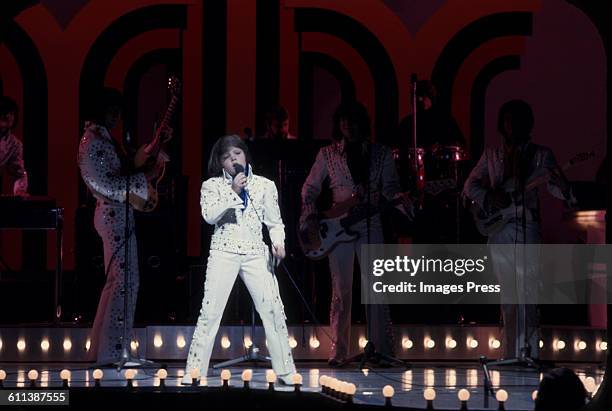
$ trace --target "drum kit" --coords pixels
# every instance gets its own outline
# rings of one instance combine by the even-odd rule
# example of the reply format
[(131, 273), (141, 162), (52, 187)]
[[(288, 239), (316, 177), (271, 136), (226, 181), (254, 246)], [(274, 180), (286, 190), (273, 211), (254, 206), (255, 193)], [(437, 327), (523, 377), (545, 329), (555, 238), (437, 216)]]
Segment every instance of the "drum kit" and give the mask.
[(440, 145), (436, 144), (426, 149), (421, 147), (415, 148), (410, 148), (404, 153), (397, 149), (393, 151), (393, 156), (398, 168), (405, 169), (409, 169), (412, 177), (414, 188), (418, 191), (422, 191), (427, 185), (439, 181), (452, 179), (455, 183), (455, 188), (461, 188), (463, 175), (462, 171), (469, 157), (468, 153), (463, 147), (456, 145)]
[(417, 218), (423, 218), (428, 222), (434, 215), (437, 223), (447, 226), (446, 230), (453, 233), (451, 238), (459, 242), (460, 234), (460, 222), (462, 210), (461, 192), (469, 163), (469, 154), (461, 145), (440, 145), (436, 144), (426, 148), (420, 147), (408, 149), (404, 151), (394, 150), (393, 154), (397, 169), (405, 178), (403, 182), (411, 188), (414, 193)]

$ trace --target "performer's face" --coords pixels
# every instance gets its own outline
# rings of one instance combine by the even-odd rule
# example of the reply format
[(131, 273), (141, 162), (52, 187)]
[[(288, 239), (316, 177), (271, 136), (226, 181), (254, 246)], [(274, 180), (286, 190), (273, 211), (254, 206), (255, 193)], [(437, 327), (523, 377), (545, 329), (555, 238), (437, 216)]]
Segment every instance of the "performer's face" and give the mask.
[(287, 119), (283, 121), (279, 121), (275, 119), (271, 122), (269, 127), (270, 129), (270, 133), (276, 138), (283, 139), (287, 138), (288, 134), (289, 120)]
[(359, 136), (359, 128), (355, 121), (351, 119), (347, 118), (340, 118), (340, 130), (344, 138), (350, 142), (358, 140)]
[(118, 106), (111, 106), (106, 110), (105, 121), (105, 127), (110, 130), (117, 126), (117, 125), (121, 118), (121, 108)]
[(227, 152), (222, 155), (222, 164), (226, 172), (233, 176), (235, 173), (234, 164), (240, 164), (244, 168), (246, 168), (246, 158), (245, 154), (243, 150), (237, 147), (231, 146)]
[(0, 134), (3, 134), (2, 135), (6, 133), (13, 128), (15, 119), (15, 113), (13, 112), (7, 112), (9, 113), (0, 114)]
[(418, 103), (421, 109), (422, 108), (424, 110), (428, 110), (432, 107), (433, 103), (429, 96), (423, 96), (422, 97), (418, 97)]

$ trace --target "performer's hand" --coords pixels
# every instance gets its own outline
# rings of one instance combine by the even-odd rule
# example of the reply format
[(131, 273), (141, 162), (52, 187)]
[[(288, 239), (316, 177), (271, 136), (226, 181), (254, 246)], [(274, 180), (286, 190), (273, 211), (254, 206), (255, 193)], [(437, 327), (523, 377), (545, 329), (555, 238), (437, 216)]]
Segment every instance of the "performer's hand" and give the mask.
[(285, 249), (283, 245), (274, 245), (273, 243), (272, 248), (272, 255), (280, 260), (284, 259), (286, 255)]
[(502, 209), (507, 207), (511, 205), (512, 201), (510, 195), (504, 191), (496, 188), (489, 191), (485, 199), (485, 204), (488, 209)]
[(319, 222), (315, 214), (313, 214), (306, 218), (303, 224), (300, 228), (300, 235), (303, 246), (309, 250), (314, 250), (320, 248), (321, 240), (319, 234)]
[(242, 172), (239, 172), (234, 178), (232, 184), (232, 189), (238, 194), (240, 194), (246, 185), (247, 183), (247, 179), (246, 175)]
[(144, 167), (146, 163), (150, 156), (147, 150), (147, 145), (145, 144), (140, 147), (139, 148), (136, 153), (134, 159), (134, 166), (136, 169), (140, 169)]
[(560, 188), (565, 195), (569, 194), (570, 188), (570, 184), (560, 168), (557, 166), (549, 168), (550, 174), (550, 183)]
[(163, 144), (167, 142), (172, 138), (173, 134), (173, 129), (170, 127), (166, 125), (161, 128), (160, 132), (163, 137), (161, 140)]
[(403, 214), (411, 221), (414, 219), (415, 215), (414, 203), (413, 199), (410, 194), (411, 193), (398, 193), (393, 199), (402, 197), (402, 202), (395, 207)]

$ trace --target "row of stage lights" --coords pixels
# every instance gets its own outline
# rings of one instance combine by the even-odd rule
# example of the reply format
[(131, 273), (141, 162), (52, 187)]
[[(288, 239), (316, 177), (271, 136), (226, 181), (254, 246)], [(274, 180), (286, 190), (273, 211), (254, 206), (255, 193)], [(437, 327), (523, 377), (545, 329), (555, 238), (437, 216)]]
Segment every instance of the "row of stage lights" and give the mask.
[[(201, 375), (199, 369), (193, 368), (190, 373), (191, 383), (191, 387), (204, 387), (208, 385), (207, 378)], [(124, 377), (126, 381), (126, 386), (131, 388), (135, 387), (135, 379), (138, 372), (136, 369), (126, 369), (124, 372)], [(266, 371), (266, 381), (268, 385), (268, 390), (274, 391), (274, 387), (277, 380), (277, 375), (271, 368)], [(36, 388), (40, 373), (35, 369), (30, 369), (27, 374), (30, 388)], [(244, 388), (249, 390), (253, 375), (252, 369), (247, 369), (242, 372), (241, 376)], [(67, 369), (63, 369), (60, 373), (63, 388), (69, 388), (72, 375), (71, 371)], [(231, 374), (230, 370), (225, 369), (221, 371), (220, 376), (223, 388), (227, 388), (230, 386)], [(95, 387), (101, 387), (104, 374), (103, 370), (99, 369), (95, 369), (92, 374)], [(168, 377), (168, 373), (166, 369), (160, 369), (156, 372), (156, 376), (159, 381), (159, 387), (166, 387), (166, 380)], [(295, 391), (300, 391), (303, 383), (303, 377), (298, 372), (292, 376), (292, 382)], [(6, 372), (0, 368), (0, 388), (4, 388), (4, 382), (7, 376)]]
[[(567, 348), (567, 343), (561, 339), (554, 339), (552, 345), (553, 351), (561, 351)], [(575, 340), (573, 345), (576, 352), (585, 351), (588, 347), (587, 342), (583, 340)], [(423, 341), (423, 347), (426, 349), (434, 349), (438, 343), (432, 338), (426, 336)], [(475, 349), (479, 347), (479, 341), (471, 336), (466, 339), (466, 347), (470, 349)], [(403, 349), (408, 350), (414, 348), (414, 343), (408, 336), (401, 339)], [(447, 337), (444, 344), (447, 349), (454, 349), (458, 347), (458, 342), (451, 337)], [(490, 338), (488, 344), (490, 349), (496, 350), (501, 347), (501, 341), (495, 338)], [(43, 352), (48, 352), (51, 346), (51, 344), (48, 338), (43, 338), (40, 343), (40, 347)], [(316, 336), (312, 336), (309, 340), (309, 348), (316, 349), (320, 347), (320, 342)], [(598, 351), (606, 351), (608, 347), (607, 341), (597, 341), (594, 348)], [(229, 349), (232, 343), (229, 337), (223, 336), (221, 339), (220, 344), (223, 349)], [(164, 345), (164, 341), (160, 335), (155, 335), (153, 342), (154, 347), (159, 349)], [(70, 338), (64, 338), (62, 345), (65, 352), (70, 352), (73, 345)], [(176, 339), (176, 346), (180, 349), (184, 349), (186, 345), (186, 341), (184, 336), (180, 335)], [(24, 337), (17, 340), (17, 348), (19, 352), (25, 351), (27, 345)], [(297, 341), (292, 335), (289, 339), (289, 344), (291, 348), (295, 348), (299, 345)], [(244, 347), (248, 348), (252, 345), (252, 341), (250, 337), (244, 337), (243, 342)], [(365, 337), (359, 337), (359, 347), (363, 349), (366, 345), (368, 341)], [(132, 341), (131, 346), (132, 350), (136, 350), (139, 346), (139, 341)], [(91, 342), (88, 338), (85, 346), (86, 350), (89, 350)], [(544, 347), (544, 342), (540, 340), (539, 345), (540, 349)], [(3, 342), (0, 338), (0, 352), (3, 347)]]
[[(318, 377), (322, 393), (352, 404), (357, 389), (357, 385), (324, 375)], [(191, 387), (208, 387), (207, 377), (201, 375), (199, 369), (194, 368), (190, 371)], [(599, 388), (593, 377), (587, 377), (581, 380), (591, 399)], [(435, 388), (429, 387), (423, 391), (423, 397), (427, 404), (427, 410), (434, 410), (433, 403), (436, 397)], [(496, 391), (496, 399), (498, 403), (498, 410), (505, 410), (504, 404), (508, 401), (509, 393), (502, 388)], [(391, 406), (395, 391), (392, 385), (386, 385), (382, 391), (386, 406)], [(470, 397), (470, 392), (464, 388), (459, 390), (457, 394), (462, 410), (467, 410), (467, 403)], [(136, 369), (127, 369), (124, 373), (127, 388), (135, 388)], [(250, 389), (253, 373), (252, 369), (247, 369), (242, 372), (241, 377), (244, 389)], [(274, 387), (277, 377), (273, 369), (267, 369), (266, 374), (266, 381), (268, 385), (268, 391), (275, 391)], [(226, 389), (230, 387), (231, 373), (229, 369), (223, 369), (220, 375), (222, 387)], [(27, 375), (30, 388), (36, 388), (40, 373), (33, 368)], [(159, 383), (158, 387), (165, 388), (168, 375), (167, 369), (159, 369), (156, 374)], [(92, 374), (94, 381), (94, 387), (101, 387), (104, 374), (101, 369), (95, 369)], [(70, 387), (71, 370), (65, 369), (60, 372), (63, 388)], [(292, 382), (296, 393), (300, 392), (303, 382), (301, 374), (297, 373), (292, 376)], [(0, 388), (4, 388), (4, 381), (7, 375), (5, 371), (0, 369)], [(538, 390), (532, 392), (532, 401), (536, 401), (538, 394)]]

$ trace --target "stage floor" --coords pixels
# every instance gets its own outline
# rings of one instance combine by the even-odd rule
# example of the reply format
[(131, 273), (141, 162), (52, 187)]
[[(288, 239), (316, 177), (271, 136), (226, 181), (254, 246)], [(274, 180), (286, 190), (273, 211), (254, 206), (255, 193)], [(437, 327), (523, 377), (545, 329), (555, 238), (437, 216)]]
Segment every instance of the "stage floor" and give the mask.
[[(386, 384), (394, 387), (393, 405), (406, 407), (425, 408), (426, 404), (422, 392), (430, 386), (436, 390), (434, 408), (459, 409), (457, 394), (460, 389), (467, 388), (471, 394), (468, 404), (469, 409), (497, 408), (495, 397), (489, 396), (489, 405), (485, 403), (483, 372), (478, 363), (413, 363), (410, 369), (395, 368), (358, 370), (356, 364), (333, 370), (323, 363), (300, 362), (296, 365), (303, 378), (302, 391), (320, 392), (319, 377), (325, 375), (355, 384), (357, 388), (354, 403), (373, 405), (384, 405), (382, 390)], [(36, 369), (40, 374), (37, 384), (42, 387), (61, 387), (60, 370), (70, 369), (72, 374), (70, 383), (72, 387), (92, 387), (94, 383), (90, 364), (78, 363), (5, 363), (0, 366), (8, 374), (4, 383), (4, 389), (30, 386), (27, 375), (29, 370)], [(506, 410), (532, 410), (534, 405), (532, 398), (533, 391), (537, 389), (542, 374), (535, 370), (507, 366), (503, 367), (491, 367), (491, 377), (494, 389), (505, 389), (509, 394)], [(266, 366), (247, 364), (243, 366), (229, 368), (232, 374), (230, 385), (242, 388), (241, 372), (247, 368), (254, 370), (251, 388), (264, 390), (268, 388), (265, 378)], [(604, 372), (593, 364), (572, 364), (567, 366), (575, 370), (581, 379), (591, 376), (600, 385)], [(155, 375), (156, 369), (139, 369), (134, 382), (135, 387), (150, 387), (159, 385), (159, 380)], [(123, 373), (111, 368), (103, 368), (104, 376), (101, 385), (105, 387), (120, 387), (126, 385)], [(167, 363), (168, 376), (166, 387), (180, 387), (184, 363)], [(220, 370), (211, 370), (206, 381), (209, 387), (221, 386)], [(279, 391), (293, 391), (293, 387), (277, 385), (275, 389)]]

